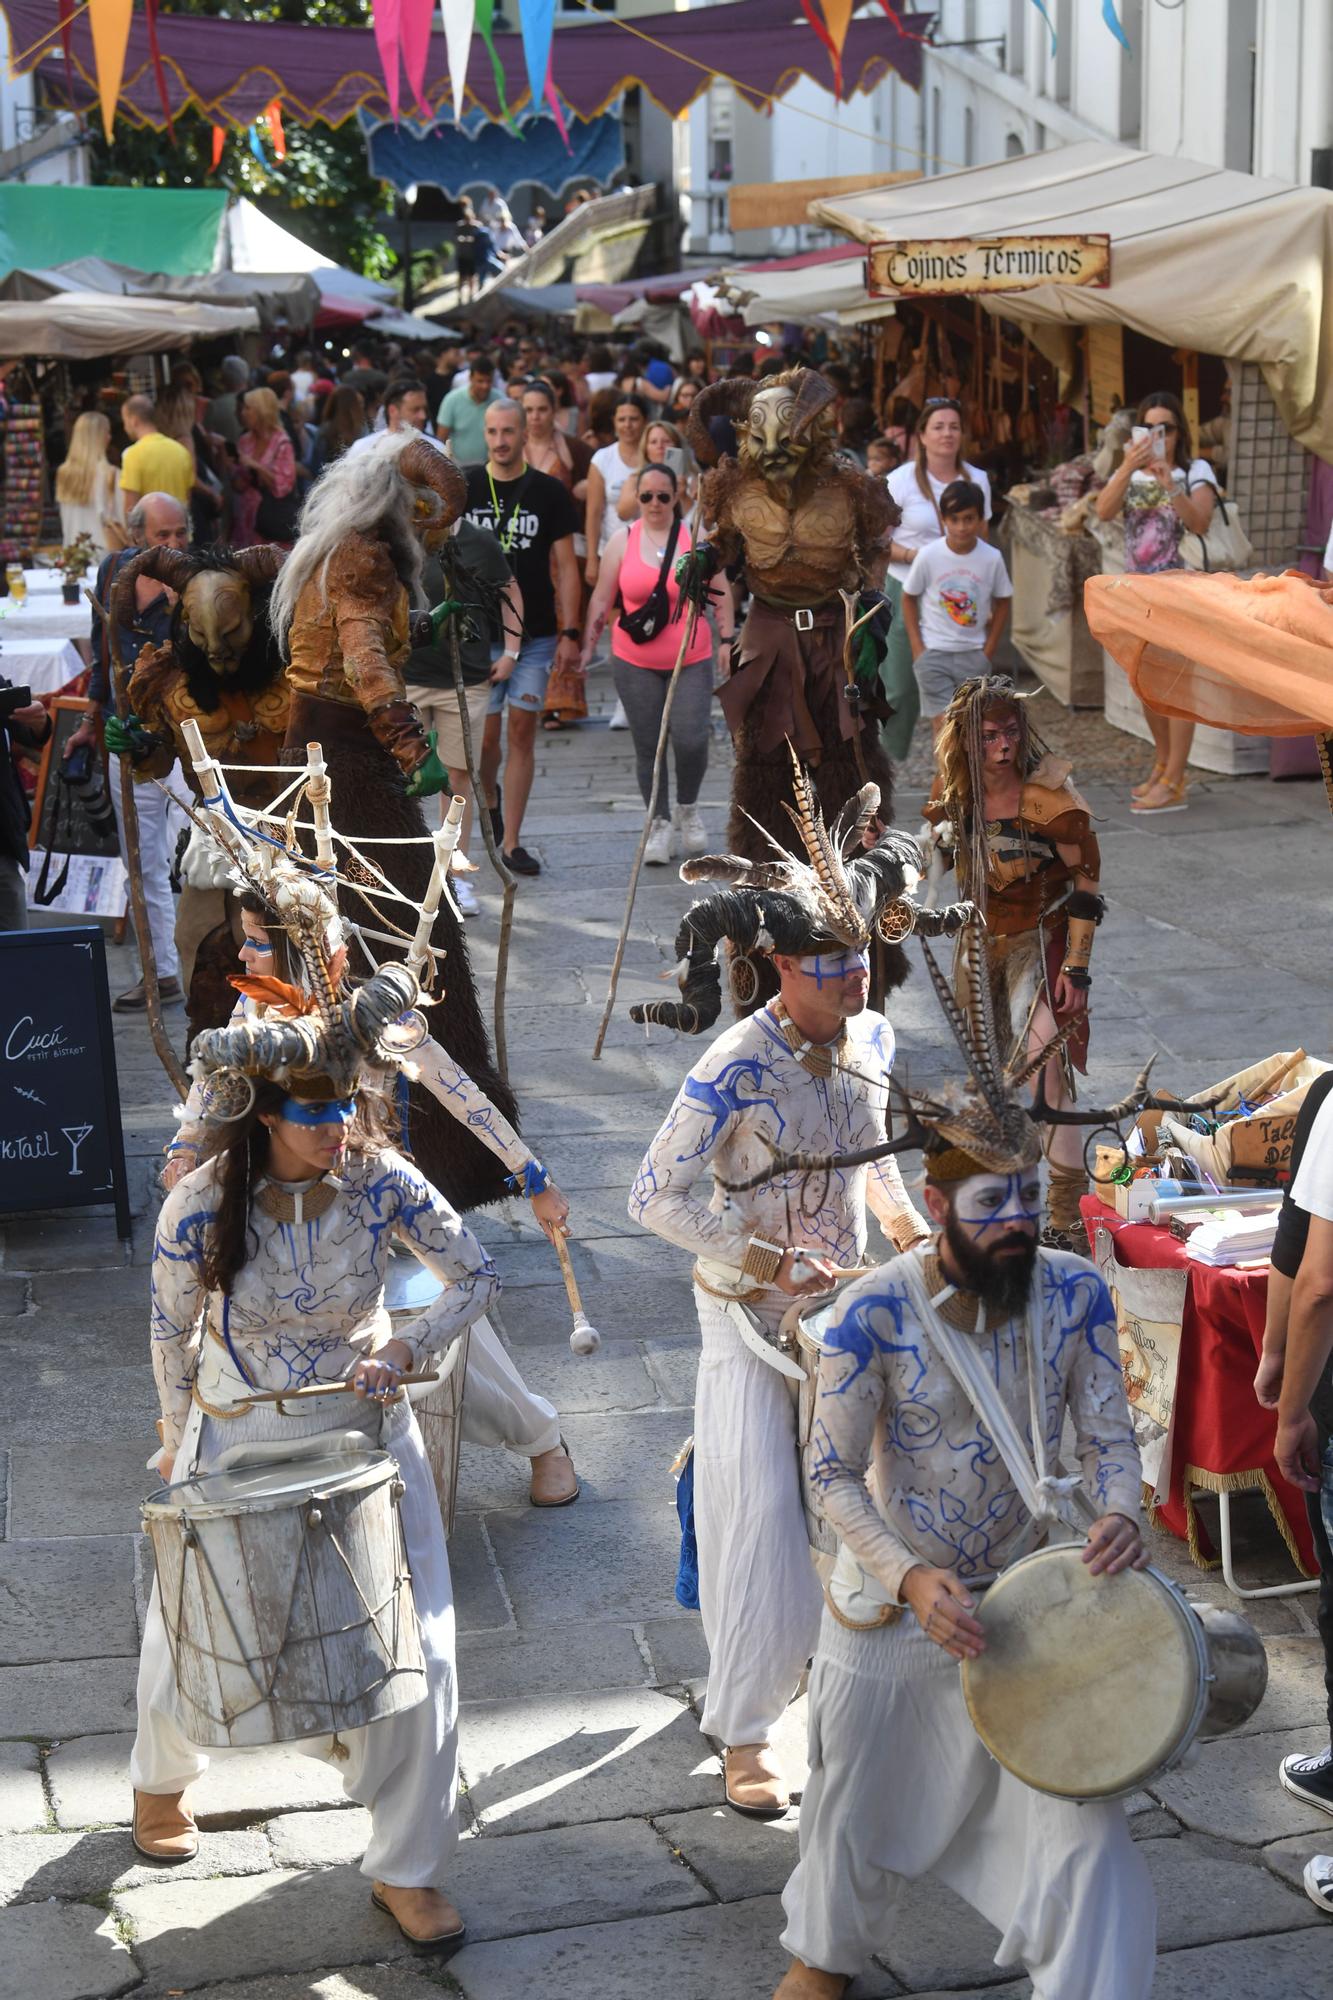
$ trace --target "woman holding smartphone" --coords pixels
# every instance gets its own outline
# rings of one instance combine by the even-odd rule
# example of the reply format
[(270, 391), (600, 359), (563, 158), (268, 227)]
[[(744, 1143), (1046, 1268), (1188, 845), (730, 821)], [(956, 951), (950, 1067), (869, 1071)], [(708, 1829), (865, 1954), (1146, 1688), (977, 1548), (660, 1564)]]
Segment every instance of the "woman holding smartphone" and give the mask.
[[(1108, 522), (1124, 511), (1126, 572), (1144, 574), (1184, 568), (1179, 549), (1185, 533), (1205, 535), (1211, 522), (1218, 488), (1215, 473), (1206, 459), (1193, 458), (1189, 427), (1180, 401), (1172, 392), (1155, 392), (1141, 400), (1122, 463), (1095, 499), (1097, 517)], [(1185, 810), (1187, 783), (1185, 773), (1195, 725), (1191, 721), (1161, 716), (1143, 705), (1155, 748), (1154, 765), (1147, 780), (1133, 789), (1131, 810), (1141, 817)]]

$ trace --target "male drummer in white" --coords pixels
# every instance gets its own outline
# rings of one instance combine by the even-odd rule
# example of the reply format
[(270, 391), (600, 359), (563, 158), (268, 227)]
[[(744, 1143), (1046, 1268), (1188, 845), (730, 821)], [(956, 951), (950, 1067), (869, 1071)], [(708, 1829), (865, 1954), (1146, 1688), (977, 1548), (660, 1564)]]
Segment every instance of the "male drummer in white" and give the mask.
[[(871, 1147), (883, 1140), (895, 1036), (885, 1017), (868, 1009), (868, 933), (882, 908), (903, 891), (903, 836), (891, 836), (847, 866), (848, 887), (862, 919), (863, 943), (851, 945), (828, 935), (829, 911), (813, 896), (732, 889), (692, 906), (681, 929), (693, 956), (683, 1006), (634, 1010), (691, 1030), (720, 1012), (713, 948), (725, 936), (738, 954), (768, 950), (781, 983), (777, 998), (726, 1030), (692, 1068), (641, 1166), (629, 1203), (632, 1218), (695, 1256), (695, 1298), (703, 1340), (695, 1405), (694, 1498), (701, 1612), (711, 1661), (701, 1729), (724, 1746), (726, 1801), (739, 1811), (772, 1818), (786, 1810), (791, 1794), (769, 1741), (814, 1649), (821, 1603), (801, 1501), (792, 1359), (770, 1345), (794, 1299), (829, 1291), (841, 1270), (859, 1265), (866, 1242), (866, 1202), (899, 1248), (928, 1232), (902, 1184), (895, 1160), (821, 1176), (784, 1174), (749, 1192), (728, 1191), (772, 1164), (775, 1149), (798, 1155)], [(723, 862), (696, 865), (717, 875)]]
[(995, 1963), (1026, 1967), (1037, 2000), (1147, 2000), (1153, 1981), (1156, 1900), (1119, 1803), (1072, 1803), (1030, 1789), (993, 1760), (971, 1727), (955, 1664), (985, 1650), (975, 1594), (1022, 1552), (1031, 1519), (979, 1413), (939, 1354), (951, 1328), (960, 1334), (1027, 1445), (1033, 1435), (1024, 1325), (1034, 1287), (1043, 1349), (1045, 1455), (1054, 1462), (1066, 1412), (1075, 1431), (1085, 1490), (1098, 1511), (1083, 1557), (1097, 1576), (1146, 1565), (1138, 1520), (1140, 1475), (1117, 1356), (1114, 1308), (1098, 1274), (1083, 1258), (1037, 1247), (1041, 1216), (1038, 1140), (1029, 1120), (1011, 1107), (1003, 1131), (1015, 1147), (969, 1147), (937, 1136), (927, 1151), (925, 1202), (940, 1235), (850, 1287), (828, 1327), (807, 1467), (842, 1544), (810, 1681), (811, 1772), (802, 1803), (799, 1864), (784, 1894), (784, 1946), (795, 1960), (777, 1991), (781, 2000), (836, 2000), (875, 1953), (892, 1952), (895, 1898), (902, 1882), (928, 1874), (948, 1884), (1003, 1933)]

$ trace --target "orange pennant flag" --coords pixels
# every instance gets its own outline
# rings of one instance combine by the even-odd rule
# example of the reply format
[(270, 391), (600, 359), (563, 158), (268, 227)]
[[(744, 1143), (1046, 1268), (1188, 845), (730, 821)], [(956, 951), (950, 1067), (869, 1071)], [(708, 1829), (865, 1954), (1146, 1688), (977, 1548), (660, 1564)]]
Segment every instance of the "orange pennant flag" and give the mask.
[(834, 62), (836, 92), (840, 97), (842, 93), (842, 79), (841, 58), (852, 16), (855, 0), (819, 0), (828, 31)]
[(279, 162), (285, 160), (286, 154), (285, 134), (281, 116), (281, 100), (275, 97), (266, 108), (266, 116), (275, 158)]
[(133, 0), (88, 0), (97, 82), (105, 135), (109, 143), (113, 133), (116, 105), (119, 97), (133, 8)]
[(210, 174), (216, 171), (222, 159), (226, 136), (225, 128), (216, 125), (212, 127)]

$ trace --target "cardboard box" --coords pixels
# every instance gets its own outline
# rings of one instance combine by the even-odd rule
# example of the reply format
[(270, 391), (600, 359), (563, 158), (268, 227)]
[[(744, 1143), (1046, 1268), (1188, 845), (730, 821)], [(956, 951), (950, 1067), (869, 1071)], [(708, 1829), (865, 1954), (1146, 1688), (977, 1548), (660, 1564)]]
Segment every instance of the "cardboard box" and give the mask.
[[(1307, 1056), (1303, 1049), (1278, 1053), (1194, 1094), (1188, 1101), (1204, 1103), (1215, 1097), (1222, 1100), (1209, 1115), (1222, 1122), (1210, 1137), (1196, 1132), (1169, 1113), (1145, 1112), (1138, 1121), (1150, 1158), (1164, 1141), (1179, 1146), (1217, 1181), (1256, 1186), (1278, 1186), (1288, 1174), (1296, 1121), (1310, 1083), (1332, 1066), (1328, 1062)], [(1238, 1110), (1242, 1102), (1264, 1106), (1248, 1116), (1226, 1116)]]

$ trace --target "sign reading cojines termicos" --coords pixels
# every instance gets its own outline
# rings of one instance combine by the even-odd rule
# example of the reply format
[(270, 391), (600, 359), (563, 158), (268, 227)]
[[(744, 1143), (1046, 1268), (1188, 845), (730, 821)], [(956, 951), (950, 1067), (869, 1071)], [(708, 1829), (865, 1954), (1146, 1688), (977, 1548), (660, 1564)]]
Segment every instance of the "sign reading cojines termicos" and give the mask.
[(867, 288), (873, 296), (921, 296), (1023, 291), (1046, 285), (1105, 289), (1110, 283), (1110, 235), (1041, 235), (975, 239), (932, 239), (871, 242), (867, 255)]

